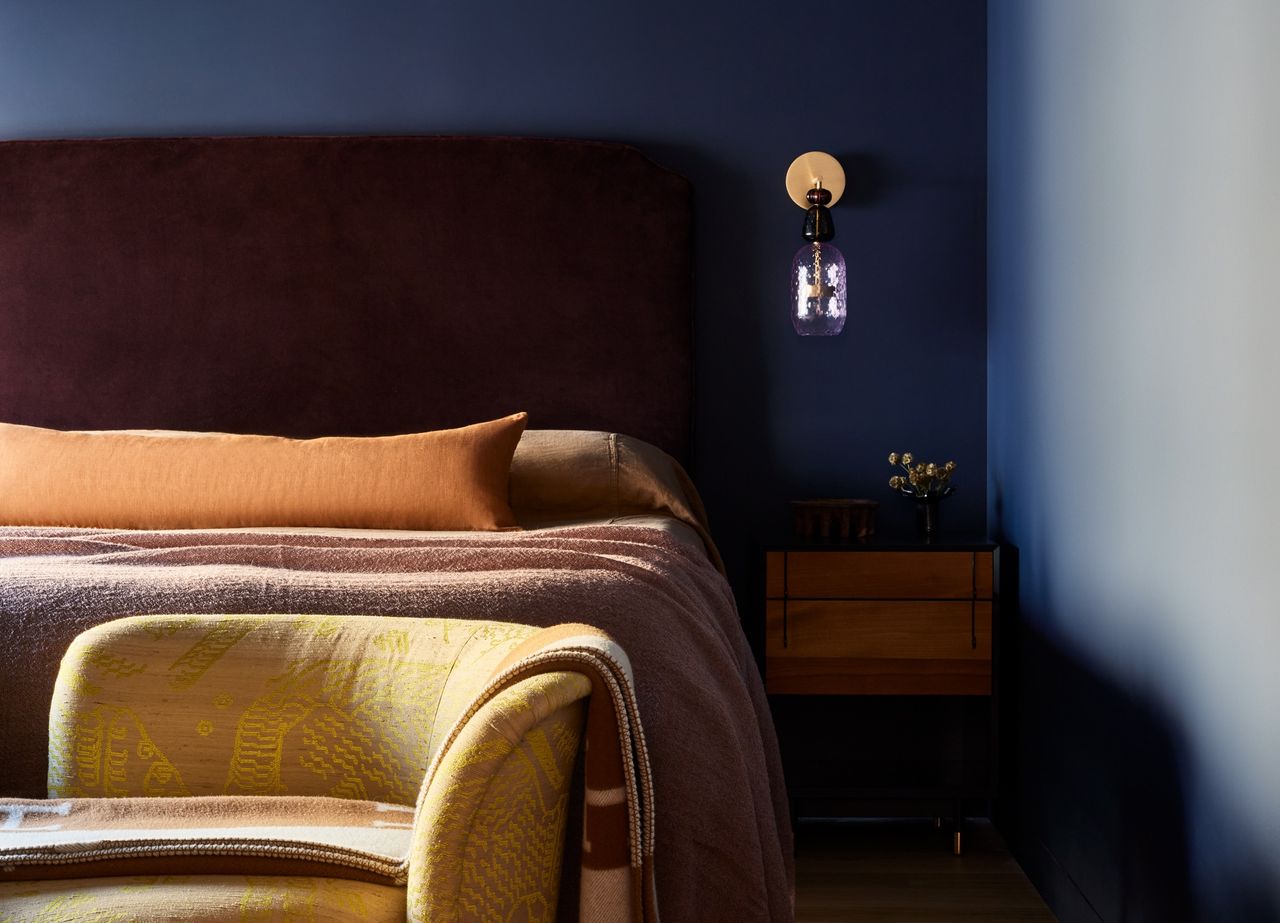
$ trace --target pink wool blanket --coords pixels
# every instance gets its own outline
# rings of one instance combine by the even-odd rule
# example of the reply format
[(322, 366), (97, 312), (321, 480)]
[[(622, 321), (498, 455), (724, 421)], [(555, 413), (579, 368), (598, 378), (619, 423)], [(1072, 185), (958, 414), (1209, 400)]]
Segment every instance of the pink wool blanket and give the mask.
[(621, 523), (512, 533), (435, 536), (420, 534), (251, 530), (217, 531), (120, 531), (30, 528), (0, 528), (0, 771), (0, 796), (43, 798), (49, 700), (61, 655), (79, 631), (124, 615), (180, 613), (265, 613), (354, 614), (490, 619), (548, 626), (571, 620), (608, 632), (629, 654), (649, 746), (658, 814), (655, 880), (661, 914), (667, 920), (786, 920), (792, 917), (791, 835), (777, 744), (761, 682), (726, 582), (701, 550), (661, 529)]

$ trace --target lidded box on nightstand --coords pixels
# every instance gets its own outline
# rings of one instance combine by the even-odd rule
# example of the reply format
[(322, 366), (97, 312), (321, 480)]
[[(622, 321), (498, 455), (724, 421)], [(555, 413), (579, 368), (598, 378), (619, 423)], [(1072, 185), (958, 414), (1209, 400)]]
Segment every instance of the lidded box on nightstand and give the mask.
[(879, 503), (873, 500), (861, 499), (818, 499), (792, 501), (793, 529), (796, 538), (808, 540), (826, 540), (844, 542), (865, 540), (875, 534), (875, 518)]

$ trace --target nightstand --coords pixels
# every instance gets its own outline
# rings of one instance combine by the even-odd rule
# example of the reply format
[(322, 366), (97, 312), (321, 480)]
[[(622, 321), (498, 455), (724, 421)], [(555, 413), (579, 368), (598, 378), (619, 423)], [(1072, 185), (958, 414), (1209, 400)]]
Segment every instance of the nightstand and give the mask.
[[(911, 715), (926, 712), (925, 702), (946, 699), (955, 718), (946, 730), (959, 754), (934, 776), (922, 778), (918, 771), (896, 773), (891, 759), (871, 794), (879, 798), (910, 796), (946, 797), (955, 807), (954, 851), (962, 849), (963, 799), (989, 798), (993, 795), (996, 731), (995, 686), (999, 548), (989, 540), (893, 540), (873, 539), (864, 543), (781, 542), (765, 545), (765, 622), (764, 668), (767, 693), (776, 697), (892, 697), (899, 723), (912, 725)], [(981, 734), (970, 735), (976, 705)], [(877, 740), (863, 742), (874, 754)], [(982, 737), (977, 749), (969, 738)]]

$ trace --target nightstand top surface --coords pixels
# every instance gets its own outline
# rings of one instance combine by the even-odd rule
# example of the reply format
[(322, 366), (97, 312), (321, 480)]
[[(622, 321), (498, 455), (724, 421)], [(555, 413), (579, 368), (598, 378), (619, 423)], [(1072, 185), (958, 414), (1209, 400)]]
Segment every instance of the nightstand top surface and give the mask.
[(783, 532), (760, 536), (759, 543), (762, 549), (770, 551), (845, 552), (869, 551), (993, 551), (999, 544), (986, 536), (976, 533), (943, 533), (931, 539), (926, 539), (913, 533), (877, 534), (865, 540), (842, 541), (830, 539), (805, 539)]

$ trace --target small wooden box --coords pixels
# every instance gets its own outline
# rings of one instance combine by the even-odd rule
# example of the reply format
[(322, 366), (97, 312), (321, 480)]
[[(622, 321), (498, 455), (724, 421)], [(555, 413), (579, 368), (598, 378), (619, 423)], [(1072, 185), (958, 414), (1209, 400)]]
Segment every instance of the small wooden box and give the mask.
[(792, 501), (793, 531), (797, 538), (808, 540), (827, 540), (843, 542), (865, 540), (875, 533), (875, 516), (879, 505), (877, 501), (861, 499), (820, 499), (812, 500)]

